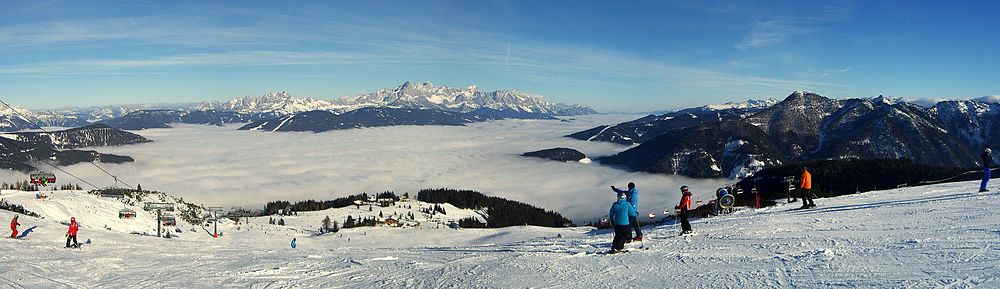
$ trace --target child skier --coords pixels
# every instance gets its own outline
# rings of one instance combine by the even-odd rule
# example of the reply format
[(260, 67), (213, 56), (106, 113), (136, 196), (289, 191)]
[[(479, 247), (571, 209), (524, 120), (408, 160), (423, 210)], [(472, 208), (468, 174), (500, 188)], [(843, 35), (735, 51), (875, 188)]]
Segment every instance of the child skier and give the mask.
[(626, 199), (625, 193), (618, 193), (618, 200), (612, 204), (609, 216), (609, 220), (614, 229), (614, 237), (612, 245), (612, 249), (607, 253), (611, 254), (616, 253), (624, 249), (624, 245), (626, 241), (631, 239), (630, 215), (634, 214), (637, 215), (637, 211), (635, 209)]
[(682, 231), (680, 235), (692, 233), (692, 229), (690, 224), (688, 220), (688, 212), (690, 205), (690, 201), (692, 194), (688, 189), (688, 186), (684, 185), (680, 188), (682, 193), (682, 197), (679, 205), (674, 207), (679, 211), (678, 218), (680, 219), (682, 227)]
[[(626, 199), (633, 207), (637, 212), (638, 208), (637, 204), (638, 200), (638, 195), (639, 191), (634, 183), (631, 182), (627, 184), (628, 190), (621, 190), (615, 187), (616, 186), (611, 186), (612, 190), (618, 193), (623, 193), (626, 195)], [(626, 243), (633, 241), (641, 241), (643, 236), (638, 219), (638, 215), (636, 214), (634, 215), (630, 215), (629, 222), (631, 226), (631, 229), (635, 231), (636, 238), (631, 239), (626, 241)]]
[(74, 248), (78, 248), (79, 244), (77, 240), (78, 225), (75, 219), (75, 217), (71, 217), (71, 223), (70, 223), (68, 231), (66, 235), (67, 239), (65, 248), (70, 248), (70, 242), (72, 239), (72, 243)]
[(15, 215), (12, 220), (10, 226), (12, 231), (11, 238), (17, 238), (18, 236), (18, 234), (17, 227), (21, 225), (18, 222), (18, 215)]

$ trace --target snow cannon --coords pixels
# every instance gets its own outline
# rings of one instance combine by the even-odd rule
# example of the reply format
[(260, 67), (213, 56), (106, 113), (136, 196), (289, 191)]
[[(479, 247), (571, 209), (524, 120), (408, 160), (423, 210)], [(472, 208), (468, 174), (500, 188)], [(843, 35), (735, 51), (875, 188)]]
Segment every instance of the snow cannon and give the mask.
[(45, 186), (48, 184), (55, 183), (56, 181), (56, 177), (53, 173), (44, 171), (37, 171), (30, 174), (30, 183), (38, 185)]

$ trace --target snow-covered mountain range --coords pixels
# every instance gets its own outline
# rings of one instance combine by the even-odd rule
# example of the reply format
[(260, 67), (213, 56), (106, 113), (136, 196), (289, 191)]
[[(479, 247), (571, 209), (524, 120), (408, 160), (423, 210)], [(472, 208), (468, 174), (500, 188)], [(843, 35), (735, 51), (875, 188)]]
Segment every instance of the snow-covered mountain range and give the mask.
[(273, 92), (260, 96), (247, 96), (225, 101), (211, 101), (190, 105), (183, 104), (114, 106), (83, 108), (68, 108), (33, 112), (22, 109), (17, 109), (25, 118), (17, 117), (13, 112), (0, 110), (0, 130), (6, 132), (37, 128), (41, 126), (76, 127), (102, 121), (113, 126), (132, 130), (152, 128), (167, 128), (173, 122), (218, 125), (233, 123), (245, 123), (282, 117), (310, 111), (327, 111), (338, 114), (366, 108), (411, 109), (471, 114), (476, 118), (499, 119), (510, 118), (533, 119), (552, 119), (556, 116), (565, 116), (597, 113), (593, 109), (580, 105), (549, 102), (539, 97), (513, 90), (481, 91), (475, 86), (464, 88), (452, 88), (445, 86), (435, 86), (429, 82), (418, 84), (406, 82), (398, 87), (378, 90), (364, 95), (344, 97), (332, 100), (293, 97), (288, 91)]
[(37, 129), (36, 119), (33, 118), (31, 112), (25, 109), (15, 107), (12, 109), (5, 106), (0, 107), (0, 132), (9, 132), (30, 129)]
[(345, 107), (332, 102), (308, 97), (302, 98), (296, 98), (286, 91), (280, 92), (273, 92), (260, 96), (247, 96), (224, 102), (217, 101), (203, 102), (189, 109), (194, 110), (203, 110), (229, 111), (247, 114), (272, 113), (278, 115), (288, 115), (300, 112), (319, 110), (334, 111), (341, 111)]
[(630, 145), (647, 141), (675, 129), (723, 121), (736, 120), (749, 116), (754, 113), (764, 110), (778, 102), (775, 98), (765, 100), (750, 100), (739, 103), (728, 103), (720, 105), (708, 105), (700, 107), (685, 109), (660, 115), (650, 115), (631, 121), (614, 125), (601, 126), (569, 135), (569, 137), (590, 141), (604, 141)]
[(832, 99), (813, 93), (796, 91), (780, 102), (755, 112), (738, 109), (728, 117), (699, 118), (703, 121), (670, 122), (676, 115), (653, 116), (613, 126), (600, 127), (571, 135), (579, 139), (618, 141), (626, 138), (641, 140), (641, 145), (616, 155), (602, 158), (601, 163), (626, 166), (634, 170), (701, 177), (719, 177), (742, 178), (771, 165), (827, 159), (858, 158), (862, 159), (903, 158), (930, 165), (954, 167), (970, 167), (978, 165), (978, 153), (987, 147), (997, 150), (1000, 133), (995, 129), (999, 120), (1000, 105), (972, 100), (941, 102), (930, 108), (883, 97), (848, 99)]
[(342, 98), (336, 101), (348, 108), (375, 107), (389, 107), (431, 109), (468, 113), (481, 108), (543, 114), (553, 116), (565, 116), (597, 113), (587, 106), (550, 102), (538, 97), (514, 90), (481, 91), (475, 85), (464, 88), (453, 88), (445, 86), (434, 86), (431, 82), (418, 83), (406, 82), (396, 88), (388, 89), (381, 89), (372, 93), (356, 96)]
[(445, 86), (435, 86), (429, 82), (417, 84), (406, 82), (399, 86), (389, 89), (380, 89), (371, 93), (355, 96), (344, 97), (330, 101), (310, 98), (296, 98), (287, 92), (274, 92), (258, 97), (248, 96), (231, 100), (227, 102), (206, 102), (193, 107), (194, 110), (214, 110), (231, 111), (248, 114), (261, 113), (276, 113), (282, 115), (290, 115), (295, 113), (319, 110), (330, 111), (338, 114), (363, 108), (398, 108), (436, 110), (466, 113), (483, 108), (557, 116), (587, 114), (597, 113), (592, 109), (585, 106), (550, 102), (536, 96), (514, 90), (480, 91), (475, 85), (464, 88), (453, 88)]

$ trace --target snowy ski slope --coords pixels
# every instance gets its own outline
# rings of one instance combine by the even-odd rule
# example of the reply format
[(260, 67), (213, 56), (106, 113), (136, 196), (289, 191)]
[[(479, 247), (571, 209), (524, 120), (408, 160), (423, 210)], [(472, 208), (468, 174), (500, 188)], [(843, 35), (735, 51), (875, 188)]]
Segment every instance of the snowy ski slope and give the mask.
[[(976, 193), (977, 181), (873, 192), (816, 201), (819, 208), (797, 211), (797, 203), (756, 210), (744, 210), (728, 216), (693, 221), (695, 236), (678, 237), (676, 224), (645, 227), (647, 250), (608, 256), (594, 253), (606, 250), (611, 238), (607, 231), (592, 231), (587, 228), (512, 227), (501, 229), (449, 229), (424, 226), (413, 228), (358, 228), (320, 236), (310, 236), (317, 220), (332, 212), (308, 213), (286, 219), (287, 227), (267, 225), (267, 217), (252, 219), (249, 224), (222, 226), (225, 236), (215, 240), (205, 233), (184, 232), (179, 239), (158, 239), (86, 226), (93, 223), (81, 217), (80, 241), (92, 239), (82, 250), (62, 249), (66, 227), (57, 219), (86, 210), (67, 206), (62, 213), (55, 209), (40, 211), (45, 220), (21, 216), (22, 230), (37, 226), (24, 240), (0, 239), (0, 288), (381, 288), (501, 288), (548, 287), (571, 288), (836, 288), (1000, 288), (1000, 213), (995, 209), (1000, 193)], [(102, 209), (101, 200), (78, 198), (80, 208)], [(12, 198), (7, 190), (0, 197), (16, 203), (36, 201)], [(0, 221), (9, 222), (13, 213), (0, 210)], [(297, 238), (298, 249), (288, 247), (292, 237)]]

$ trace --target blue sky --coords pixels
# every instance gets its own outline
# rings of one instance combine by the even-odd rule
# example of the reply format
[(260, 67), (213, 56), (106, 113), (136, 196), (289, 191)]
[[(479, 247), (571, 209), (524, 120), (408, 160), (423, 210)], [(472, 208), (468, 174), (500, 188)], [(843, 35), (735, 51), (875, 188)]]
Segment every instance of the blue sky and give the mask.
[(463, 87), (474, 84), (485, 90), (517, 89), (556, 101), (589, 105), (601, 111), (648, 111), (758, 98), (781, 98), (798, 89), (838, 98), (884, 95), (911, 98), (967, 98), (1000, 94), (1000, 21), (996, 21), (997, 1), (690, 1), (381, 1), (187, 2), (21, 1), (1, 4), (0, 16), (0, 97), (12, 104), (32, 108), (140, 103), (170, 103), (218, 100), (285, 90), (298, 97), (333, 98), (393, 87), (408, 80)]

